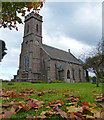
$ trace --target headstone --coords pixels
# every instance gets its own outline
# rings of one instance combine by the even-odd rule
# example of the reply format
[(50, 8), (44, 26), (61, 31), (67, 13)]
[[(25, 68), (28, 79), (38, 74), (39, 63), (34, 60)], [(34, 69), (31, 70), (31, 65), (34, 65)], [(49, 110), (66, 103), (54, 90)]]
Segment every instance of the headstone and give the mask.
[(92, 84), (96, 84), (96, 77), (94, 75)]

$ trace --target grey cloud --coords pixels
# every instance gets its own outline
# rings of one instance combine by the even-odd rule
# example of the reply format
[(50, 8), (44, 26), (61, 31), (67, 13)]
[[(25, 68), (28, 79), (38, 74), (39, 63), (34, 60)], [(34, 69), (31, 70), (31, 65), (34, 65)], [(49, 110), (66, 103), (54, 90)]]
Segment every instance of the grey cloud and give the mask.
[[(46, 5), (48, 8), (50, 12), (49, 13), (50, 15), (45, 14), (45, 16), (43, 13), (44, 20), (43, 25), (44, 29), (48, 32), (46, 33), (52, 37), (54, 35), (60, 36), (58, 35), (62, 34), (68, 37), (71, 37), (78, 40), (79, 41), (89, 45), (96, 45), (96, 44), (102, 36), (101, 35), (101, 15), (100, 16), (99, 20), (100, 21), (96, 21), (97, 18), (94, 19), (96, 20), (95, 21), (91, 21), (86, 23), (82, 18), (83, 21), (81, 21), (81, 19), (84, 15), (83, 12), (80, 11), (79, 10), (81, 7), (88, 9), (92, 7), (91, 11), (92, 15), (96, 12), (98, 12), (100, 13), (98, 14), (102, 14), (100, 8), (99, 11), (95, 11), (97, 7), (101, 7), (101, 3), (97, 4), (99, 3), (72, 3), (68, 2), (70, 3), (47, 3)], [(79, 15), (76, 15), (76, 12), (78, 12), (79, 11), (79, 12)], [(94, 17), (99, 17), (97, 15)], [(44, 11), (47, 12), (48, 14), (48, 11)], [(94, 10), (93, 8), (94, 6)]]

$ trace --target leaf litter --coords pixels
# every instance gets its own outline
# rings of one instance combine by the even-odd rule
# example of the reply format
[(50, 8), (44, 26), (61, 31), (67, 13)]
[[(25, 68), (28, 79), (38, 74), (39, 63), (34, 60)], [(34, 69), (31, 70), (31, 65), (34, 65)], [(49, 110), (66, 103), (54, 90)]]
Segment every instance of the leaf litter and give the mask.
[[(40, 109), (44, 107), (45, 108), (49, 110), (41, 111), (40, 115), (34, 115), (36, 116), (29, 115), (28, 114), (26, 118), (38, 118), (46, 118), (55, 116), (60, 115), (61, 118), (68, 119), (74, 118), (75, 119), (95, 119), (102, 118), (104, 113), (103, 114), (104, 104), (102, 104), (103, 98), (101, 93), (97, 94), (94, 95), (95, 99), (95, 102), (93, 103), (88, 102), (84, 101), (86, 102), (81, 102), (81, 100), (80, 96), (75, 97), (77, 96), (69, 95), (68, 93), (74, 91), (72, 90), (64, 90), (65, 93), (61, 94), (63, 93), (60, 94), (58, 90), (46, 90), (46, 92), (43, 88), (43, 91), (39, 91), (39, 92), (35, 90), (31, 89), (26, 89), (18, 92), (15, 88), (15, 90), (8, 88), (4, 89), (3, 87), (1, 95), (3, 101), (7, 101), (9, 103), (5, 103), (1, 105), (0, 106), (4, 108), (4, 110), (1, 110), (0, 114), (0, 118), (10, 118), (16, 114), (17, 113), (21, 112), (22, 110), (27, 111), (34, 109), (34, 111), (38, 111)], [(63, 101), (61, 97), (59, 100), (54, 100), (48, 103), (48, 104), (43, 101), (38, 100), (30, 97), (30, 95), (32, 95), (37, 94), (37, 98), (38, 96), (39, 98), (45, 95), (45, 94), (49, 94), (51, 93), (57, 95), (65, 97), (66, 101)], [(21, 97), (22, 101), (18, 101), (15, 99), (19, 97)], [(100, 106), (100, 110), (96, 109), (99, 105)], [(97, 91), (93, 91), (94, 93)], [(14, 99), (11, 101), (9, 100)], [(63, 109), (64, 106), (64, 111)], [(57, 94), (56, 93), (57, 91)], [(67, 95), (66, 93), (67, 92)]]

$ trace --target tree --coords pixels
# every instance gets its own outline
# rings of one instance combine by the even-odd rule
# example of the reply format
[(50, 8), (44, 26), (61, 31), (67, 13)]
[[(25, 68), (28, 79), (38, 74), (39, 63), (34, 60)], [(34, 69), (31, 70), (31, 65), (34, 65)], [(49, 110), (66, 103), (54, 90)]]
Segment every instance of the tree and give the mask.
[[(23, 24), (23, 22), (21, 18), (21, 17), (18, 16), (18, 13), (22, 14), (21, 15), (21, 16), (25, 16), (26, 12), (30, 12), (30, 10), (36, 11), (34, 12), (37, 14), (37, 16), (40, 10), (43, 6), (43, 2), (44, 4), (45, 0), (38, 0), (38, 3), (37, 1), (36, 3), (37, 0), (34, 1), (36, 2), (6, 2), (2, 2), (2, 10), (0, 16), (1, 19), (0, 24), (0, 28), (9, 28), (11, 31), (13, 27), (14, 28), (18, 31), (17, 24), (17, 23), (22, 24)], [(0, 63), (2, 58), (3, 60), (3, 58), (7, 53), (4, 51), (7, 50), (5, 46), (6, 46), (4, 41), (0, 40)], [(24, 0), (20, 0), (22, 1)], [(34, 0), (30, 0), (32, 1)]]
[(97, 47), (96, 55), (94, 52), (94, 55), (87, 58), (86, 58), (84, 66), (86, 70), (87, 69), (92, 72), (94, 72), (97, 78), (97, 82), (96, 83), (97, 87), (99, 87), (99, 81), (103, 76), (104, 78), (104, 58), (102, 52), (102, 46), (101, 48), (102, 44), (103, 43), (99, 43)]
[[(17, 31), (18, 29), (16, 25), (17, 23), (22, 24), (23, 24), (22, 20), (18, 15), (18, 13), (21, 13), (21, 16), (25, 16), (27, 10), (29, 13), (31, 9), (32, 10), (35, 11), (36, 15), (37, 13), (37, 16), (40, 10), (43, 6), (43, 2), (44, 4), (45, 0), (38, 0), (38, 2), (2, 2), (2, 10), (1, 19), (2, 17), (0, 24), (1, 24), (0, 27), (2, 27), (7, 28), (7, 27), (11, 30), (13, 28), (15, 28)], [(20, 0), (22, 1), (24, 0)], [(30, 0), (32, 1), (34, 0)]]
[(7, 53), (4, 51), (8, 50), (6, 49), (6, 45), (4, 41), (2, 40), (0, 40), (0, 63), (3, 58)]

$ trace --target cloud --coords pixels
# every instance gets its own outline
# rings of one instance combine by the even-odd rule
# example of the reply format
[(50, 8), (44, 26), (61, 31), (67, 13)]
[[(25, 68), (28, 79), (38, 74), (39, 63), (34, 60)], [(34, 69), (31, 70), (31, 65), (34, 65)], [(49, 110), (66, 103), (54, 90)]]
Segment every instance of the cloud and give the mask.
[[(91, 49), (92, 45), (93, 47), (101, 37), (101, 3), (78, 3), (72, 2), (66, 3), (62, 2), (58, 3), (57, 2), (53, 3), (52, 2), (50, 3), (46, 2), (43, 7), (40, 14), (43, 16), (43, 43), (67, 51), (70, 49), (72, 54), (73, 54), (78, 58), (82, 52), (86, 50)], [(11, 31), (7, 29), (0, 29), (0, 39), (4, 40), (6, 43), (7, 51), (7, 55), (5, 56), (0, 64), (0, 78), (7, 79), (11, 80), (9, 79), (13, 78), (13, 75), (17, 74), (17, 70), (19, 65), (19, 56), (21, 49), (21, 44), (23, 40), (24, 26), (22, 25), (18, 25), (19, 31), (13, 30)]]
[[(96, 45), (96, 43), (100, 40), (102, 36), (101, 37), (102, 16), (102, 10), (101, 3), (72, 3), (68, 2), (70, 3), (47, 3), (45, 7), (44, 5), (43, 14), (44, 18), (43, 27), (47, 30), (47, 34), (51, 36), (51, 37), (56, 36), (64, 35), (68, 37), (70, 37), (84, 43), (88, 45), (93, 44), (91, 45)], [(47, 7), (46, 9), (44, 8)], [(49, 10), (49, 14), (48, 12)]]
[(21, 48), (21, 44), (23, 39), (22, 36), (23, 38), (24, 26), (22, 25), (18, 25), (19, 31), (14, 30), (16, 29), (11, 30), (7, 29), (8, 28), (2, 29), (4, 28), (0, 29), (0, 38), (5, 41), (6, 45), (7, 51), (6, 50), (7, 53), (4, 57), (1, 63), (0, 64), (0, 69), (1, 67), (0, 72), (0, 80), (1, 78), (3, 79), (7, 79), (11, 80), (9, 79), (13, 78), (13, 75), (17, 74), (17, 70), (19, 65), (19, 56)]
[(58, 48), (63, 50), (68, 51), (69, 48), (72, 54), (73, 54), (78, 58), (82, 57), (81, 56), (81, 54), (83, 54), (83, 52), (88, 51), (86, 52), (91, 51), (91, 49), (95, 46), (89, 45), (85, 45), (87, 44), (82, 43), (79, 41), (77, 41), (77, 40), (70, 37), (65, 37), (67, 36), (61, 35), (59, 36), (57, 40), (57, 36), (53, 36), (52, 38), (47, 34), (46, 33), (44, 29), (43, 36), (44, 36), (43, 39), (43, 43), (48, 45), (51, 46)]

